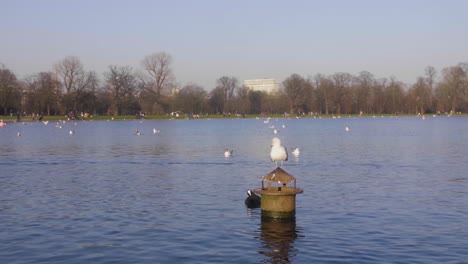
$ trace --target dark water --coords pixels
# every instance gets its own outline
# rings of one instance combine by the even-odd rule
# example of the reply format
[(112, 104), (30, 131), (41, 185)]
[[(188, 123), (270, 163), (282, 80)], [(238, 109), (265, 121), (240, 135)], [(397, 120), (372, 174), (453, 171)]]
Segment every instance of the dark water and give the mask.
[[(402, 118), (272, 119), (266, 125), (263, 119), (136, 121), (68, 122), (58, 129), (55, 123), (10, 124), (0, 129), (0, 263), (468, 263), (468, 117)], [(305, 191), (297, 196), (296, 220), (286, 223), (262, 221), (259, 209), (247, 210), (244, 205), (246, 189), (260, 187), (260, 178), (275, 167), (269, 160), (269, 148), (273, 134), (271, 124), (280, 129), (279, 136), (287, 147), (300, 146), (300, 158), (291, 157), (282, 167), (297, 178), (297, 185)], [(222, 153), (225, 147), (234, 148), (234, 156), (226, 159)], [(157, 135), (152, 134), (153, 127), (162, 131)], [(136, 128), (142, 132), (141, 137), (134, 134)], [(68, 133), (71, 128), (76, 132), (73, 136)]]

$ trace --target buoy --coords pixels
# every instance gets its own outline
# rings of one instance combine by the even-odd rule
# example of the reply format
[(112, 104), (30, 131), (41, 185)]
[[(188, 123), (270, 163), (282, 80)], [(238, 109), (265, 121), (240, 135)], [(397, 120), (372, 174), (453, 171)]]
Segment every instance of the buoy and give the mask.
[[(261, 211), (262, 217), (272, 218), (287, 219), (295, 218), (295, 202), (296, 194), (304, 193), (302, 189), (296, 187), (296, 179), (291, 175), (279, 167), (278, 167), (266, 175), (262, 177), (262, 187), (254, 190), (254, 193), (261, 195)], [(292, 183), (293, 183), (292, 188), (286, 185)], [(263, 186), (265, 182), (267, 182), (267, 187)]]

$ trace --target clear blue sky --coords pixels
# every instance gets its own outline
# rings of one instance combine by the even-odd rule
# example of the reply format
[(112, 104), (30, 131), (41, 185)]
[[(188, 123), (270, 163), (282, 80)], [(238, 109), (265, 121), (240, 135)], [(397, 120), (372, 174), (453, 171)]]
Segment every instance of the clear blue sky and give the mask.
[(80, 0), (76, 1), (60, 0), (0, 0), (0, 61), (21, 77), (39, 72), (52, 70), (55, 63), (70, 55), (79, 57), (87, 70), (94, 70), (100, 74), (106, 71), (109, 65), (128, 65), (138, 69), (144, 56), (161, 51), (171, 54), (173, 58), (173, 71), (179, 84), (196, 83), (210, 90), (214, 87), (216, 79), (224, 75), (235, 76), (240, 80), (256, 78), (275, 78), (281, 81), (294, 72), (307, 77), (317, 73), (330, 74), (341, 72), (356, 74), (364, 70), (371, 72), (378, 78), (394, 76), (399, 80), (412, 84), (423, 73), (426, 66), (432, 65), (439, 71), (445, 67), (468, 61), (468, 0), (433, 1), (429, 0), (358, 0), (306, 1), (242, 0), (230, 1), (216, 0), (178, 1), (160, 0)]

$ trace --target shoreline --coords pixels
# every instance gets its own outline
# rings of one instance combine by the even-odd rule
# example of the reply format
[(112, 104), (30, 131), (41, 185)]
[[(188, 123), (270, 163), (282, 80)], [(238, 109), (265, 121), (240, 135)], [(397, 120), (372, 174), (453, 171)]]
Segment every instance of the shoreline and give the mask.
[[(311, 119), (324, 118), (336, 119), (345, 118), (387, 118), (410, 117), (416, 117), (421, 118), (424, 116), (418, 115), (405, 114), (397, 115), (391, 115), (387, 114), (381, 115), (360, 115), (356, 114), (352, 115), (330, 115), (307, 115), (296, 117), (286, 117), (283, 115), (261, 115), (231, 116), (231, 117), (220, 115), (211, 115), (201, 116), (198, 118), (190, 118), (183, 116), (176, 117), (165, 115), (149, 115), (144, 118), (138, 119), (133, 116), (96, 116), (80, 119), (81, 118), (71, 120), (64, 116), (44, 116), (42, 120), (40, 121), (31, 117), (23, 117), (18, 121), (16, 116), (0, 116), (0, 119), (5, 123), (30, 122), (53, 121), (110, 121), (108, 120), (117, 121), (146, 120), (191, 120), (222, 119), (256, 119), (279, 118), (283, 119), (294, 118), (307, 118)], [(449, 115), (446, 114), (440, 115), (429, 114), (424, 117), (467, 117), (468, 113), (463, 113), (459, 114)]]

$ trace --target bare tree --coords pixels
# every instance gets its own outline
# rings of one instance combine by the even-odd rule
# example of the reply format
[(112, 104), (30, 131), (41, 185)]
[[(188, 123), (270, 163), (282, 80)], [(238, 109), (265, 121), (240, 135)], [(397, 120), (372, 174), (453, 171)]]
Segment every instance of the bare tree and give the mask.
[(465, 91), (468, 80), (468, 73), (464, 71), (463, 67), (459, 65), (446, 68), (442, 71), (443, 76), (436, 90), (438, 105), (437, 107), (439, 111), (448, 112), (450, 111), (453, 112), (461, 110), (462, 106), (467, 102), (465, 94)]
[(234, 99), (235, 91), (239, 88), (238, 83), (238, 81), (236, 77), (232, 77), (224, 76), (217, 80), (217, 88), (221, 89), (223, 91), (224, 99), (224, 103), (223, 112), (225, 113), (229, 111), (229, 112), (233, 110), (232, 101), (233, 97)]
[(174, 76), (171, 69), (172, 57), (168, 54), (164, 52), (154, 53), (155, 54), (148, 55), (143, 59), (141, 63), (144, 69), (149, 75), (151, 77), (151, 81), (148, 82), (148, 88), (152, 90), (155, 94), (157, 100), (159, 100), (161, 96), (164, 91), (168, 91), (171, 87), (174, 80)]
[(374, 75), (366, 71), (362, 71), (357, 78), (358, 83), (357, 86), (357, 104), (359, 108), (360, 106), (360, 111), (364, 111), (366, 113), (373, 113), (374, 98), (373, 87), (375, 83)]
[(415, 113), (423, 114), (430, 109), (430, 100), (431, 94), (429, 86), (426, 83), (423, 77), (419, 77), (417, 81), (411, 88), (408, 93), (409, 99), (409, 103), (414, 107), (415, 111)]
[(207, 92), (201, 87), (195, 84), (190, 84), (183, 87), (177, 94), (175, 100), (175, 108), (182, 111), (186, 113), (195, 114), (200, 114), (206, 110), (206, 102)]
[(317, 98), (319, 106), (320, 112), (324, 111), (325, 113), (326, 114), (330, 114), (328, 113), (333, 112), (334, 104), (334, 98), (336, 97), (336, 93), (334, 83), (330, 79), (325, 76), (321, 74), (317, 74), (314, 76), (314, 80), (316, 89)]
[(290, 112), (291, 114), (295, 112), (297, 115), (301, 115), (303, 112), (305, 103), (307, 88), (308, 88), (307, 81), (301, 76), (297, 74), (293, 74), (289, 77), (283, 81), (284, 90), (289, 99), (290, 105)]
[(15, 74), (0, 64), (0, 105), (3, 110), (3, 114), (6, 115), (9, 108), (12, 112), (14, 110), (19, 111), (21, 106), (19, 101), (20, 93), (18, 86), (18, 82)]
[(56, 73), (62, 78), (63, 84), (65, 88), (65, 102), (66, 113), (71, 107), (76, 112), (79, 99), (84, 91), (89, 88), (96, 79), (96, 74), (93, 72), (87, 72), (85, 71), (81, 62), (78, 57), (72, 56), (68, 56), (61, 61), (55, 65)]
[(425, 79), (430, 91), (430, 99), (429, 97), (430, 102), (431, 110), (434, 110), (434, 100), (433, 96), (435, 88), (435, 80), (437, 73), (434, 67), (432, 66), (427, 66), (425, 69), (425, 74), (426, 78)]
[(341, 73), (335, 73), (332, 77), (334, 84), (334, 85), (336, 92), (336, 97), (337, 113), (340, 114), (344, 109), (344, 112), (349, 113), (350, 109), (349, 104), (349, 90), (351, 86), (352, 79), (352, 75), (348, 73), (343, 73), (339, 72)]
[(36, 80), (38, 83), (38, 94), (40, 109), (39, 113), (45, 111), (46, 115), (51, 115), (51, 110), (54, 110), (54, 114), (58, 114), (58, 109), (57, 109), (60, 92), (58, 88), (59, 84), (58, 80), (55, 78), (55, 74), (51, 72), (42, 72), (37, 75)]
[(210, 92), (209, 96), (209, 100), (208, 100), (210, 108), (213, 113), (218, 114), (225, 111), (224, 110), (225, 104), (224, 91), (222, 87), (217, 87)]
[(116, 66), (109, 66), (109, 71), (104, 74), (106, 81), (106, 88), (112, 99), (111, 102), (112, 104), (110, 112), (115, 115), (128, 114), (134, 114), (141, 109), (137, 103), (135, 95), (136, 95), (137, 88), (136, 78), (131, 67), (127, 66), (120, 67)]

